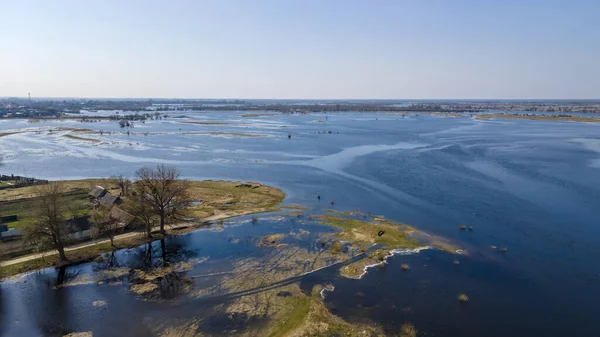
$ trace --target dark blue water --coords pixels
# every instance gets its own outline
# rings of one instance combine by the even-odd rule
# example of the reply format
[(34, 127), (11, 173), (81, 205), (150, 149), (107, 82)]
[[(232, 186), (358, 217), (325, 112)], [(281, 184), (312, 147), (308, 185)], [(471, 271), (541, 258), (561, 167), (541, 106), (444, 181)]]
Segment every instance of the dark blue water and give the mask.
[[(286, 202), (303, 204), (316, 212), (331, 207), (328, 201), (335, 200), (335, 208), (344, 211), (359, 208), (446, 237), (469, 249), (469, 254), (454, 265), (455, 256), (439, 251), (423, 251), (417, 255), (392, 257), (385, 269), (373, 268), (360, 281), (327, 276), (335, 288), (325, 299), (328, 309), (346, 320), (375, 322), (393, 335), (404, 321), (411, 321), (423, 334), (439, 336), (600, 336), (600, 323), (596, 320), (600, 301), (600, 125), (584, 123), (509, 120), (481, 121), (472, 119), (372, 114), (349, 114), (242, 118), (234, 112), (189, 115), (188, 121), (230, 121), (234, 126), (185, 124), (178, 120), (148, 122), (131, 130), (135, 134), (90, 135), (104, 141), (93, 145), (61, 137), (61, 132), (46, 133), (50, 127), (66, 126), (58, 122), (35, 124), (13, 121), (0, 123), (1, 130), (31, 127), (41, 131), (1, 137), (0, 146), (6, 158), (2, 173), (24, 174), (45, 178), (105, 177), (115, 174), (131, 175), (141, 166), (158, 162), (177, 166), (185, 176), (194, 179), (211, 178), (258, 181), (280, 187), (288, 194)], [(28, 335), (57, 335), (65, 331), (89, 331), (109, 335), (111, 325), (133, 332), (146, 316), (162, 315), (165, 306), (145, 302), (120, 287), (89, 285), (52, 289), (59, 271), (48, 271), (13, 282), (0, 282), (0, 333), (11, 336), (27, 330)], [(200, 232), (177, 239), (181, 247), (199, 256), (210, 256), (211, 270), (225, 271), (232, 266), (225, 262), (246, 254), (263, 254), (251, 237), (278, 232), (273, 226), (295, 226), (289, 222), (269, 222), (255, 228), (249, 223), (216, 232)], [(96, 297), (108, 298), (114, 304), (102, 315), (111, 324), (99, 323), (89, 304)], [(260, 138), (220, 137), (181, 133), (186, 132), (220, 131), (261, 134)], [(114, 123), (73, 123), (69, 126), (120, 131)], [(229, 235), (248, 235), (248, 245), (226, 245)], [(130, 251), (119, 258), (126, 266), (141, 262)], [(127, 312), (142, 312), (126, 324), (119, 325), (119, 316)], [(457, 293), (466, 293), (471, 300), (465, 306), (456, 302)], [(168, 311), (173, 317), (189, 315), (190, 309)], [(473, 232), (457, 230), (460, 223), (475, 227)], [(401, 272), (399, 264), (407, 262), (412, 266), (409, 272)], [(489, 248), (493, 246), (509, 248), (505, 254)], [(301, 243), (309, 246), (317, 236), (312, 236)], [(65, 308), (62, 314), (47, 308)], [(46, 305), (37, 305), (40, 296)], [(175, 294), (175, 300), (186, 302)], [(79, 270), (93, 267), (82, 265)]]

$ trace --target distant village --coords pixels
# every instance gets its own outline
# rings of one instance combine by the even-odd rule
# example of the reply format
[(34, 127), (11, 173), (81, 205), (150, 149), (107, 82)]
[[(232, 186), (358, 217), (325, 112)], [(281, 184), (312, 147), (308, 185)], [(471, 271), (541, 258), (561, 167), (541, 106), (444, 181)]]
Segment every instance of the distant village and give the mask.
[(213, 111), (234, 111), (296, 113), (339, 112), (434, 112), (473, 113), (491, 111), (514, 111), (560, 113), (600, 113), (600, 101), (596, 100), (517, 100), (490, 100), (453, 101), (433, 100), (417, 101), (395, 100), (332, 100), (328, 101), (294, 100), (217, 100), (167, 99), (126, 100), (54, 99), (4, 98), (0, 100), (0, 118), (76, 118), (85, 111), (88, 117), (99, 111), (135, 115), (144, 115), (158, 112)]

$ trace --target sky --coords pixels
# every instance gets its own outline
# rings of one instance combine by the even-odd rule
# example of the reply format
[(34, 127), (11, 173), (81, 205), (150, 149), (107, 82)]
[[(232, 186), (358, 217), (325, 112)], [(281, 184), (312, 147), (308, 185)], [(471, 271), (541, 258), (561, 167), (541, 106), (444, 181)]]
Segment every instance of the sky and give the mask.
[(453, 99), (600, 98), (600, 1), (499, 0), (363, 0), (213, 0), (159, 0), (0, 0), (0, 96), (65, 97), (164, 98), (369, 99)]

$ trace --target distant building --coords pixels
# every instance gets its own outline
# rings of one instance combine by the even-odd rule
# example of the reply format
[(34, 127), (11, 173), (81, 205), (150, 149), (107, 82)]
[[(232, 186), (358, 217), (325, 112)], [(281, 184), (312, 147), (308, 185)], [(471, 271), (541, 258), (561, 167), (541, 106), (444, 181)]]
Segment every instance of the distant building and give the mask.
[(96, 186), (93, 190), (88, 193), (93, 200), (96, 201), (103, 206), (109, 208), (122, 202), (122, 200), (120, 197), (112, 195), (110, 192), (101, 186)]

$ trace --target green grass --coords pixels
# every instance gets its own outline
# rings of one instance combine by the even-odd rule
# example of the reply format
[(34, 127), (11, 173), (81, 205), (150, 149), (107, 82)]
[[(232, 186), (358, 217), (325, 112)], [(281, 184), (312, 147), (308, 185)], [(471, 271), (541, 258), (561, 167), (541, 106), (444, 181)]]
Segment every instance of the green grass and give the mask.
[[(14, 215), (18, 215), (18, 221), (6, 223), (8, 226), (17, 229), (22, 229), (34, 222), (36, 218), (40, 198), (34, 197), (19, 199), (0, 202), (0, 216)], [(78, 189), (65, 194), (64, 198), (65, 206), (67, 210), (64, 215), (67, 219), (73, 216), (83, 216), (89, 214), (90, 210), (89, 205), (88, 191), (84, 189)]]
[(287, 319), (276, 326), (269, 336), (273, 337), (284, 336), (291, 331), (299, 327), (304, 321), (310, 310), (311, 300), (313, 300), (309, 297), (294, 297), (289, 300), (293, 303), (289, 304), (293, 307), (293, 311), (287, 315)]

